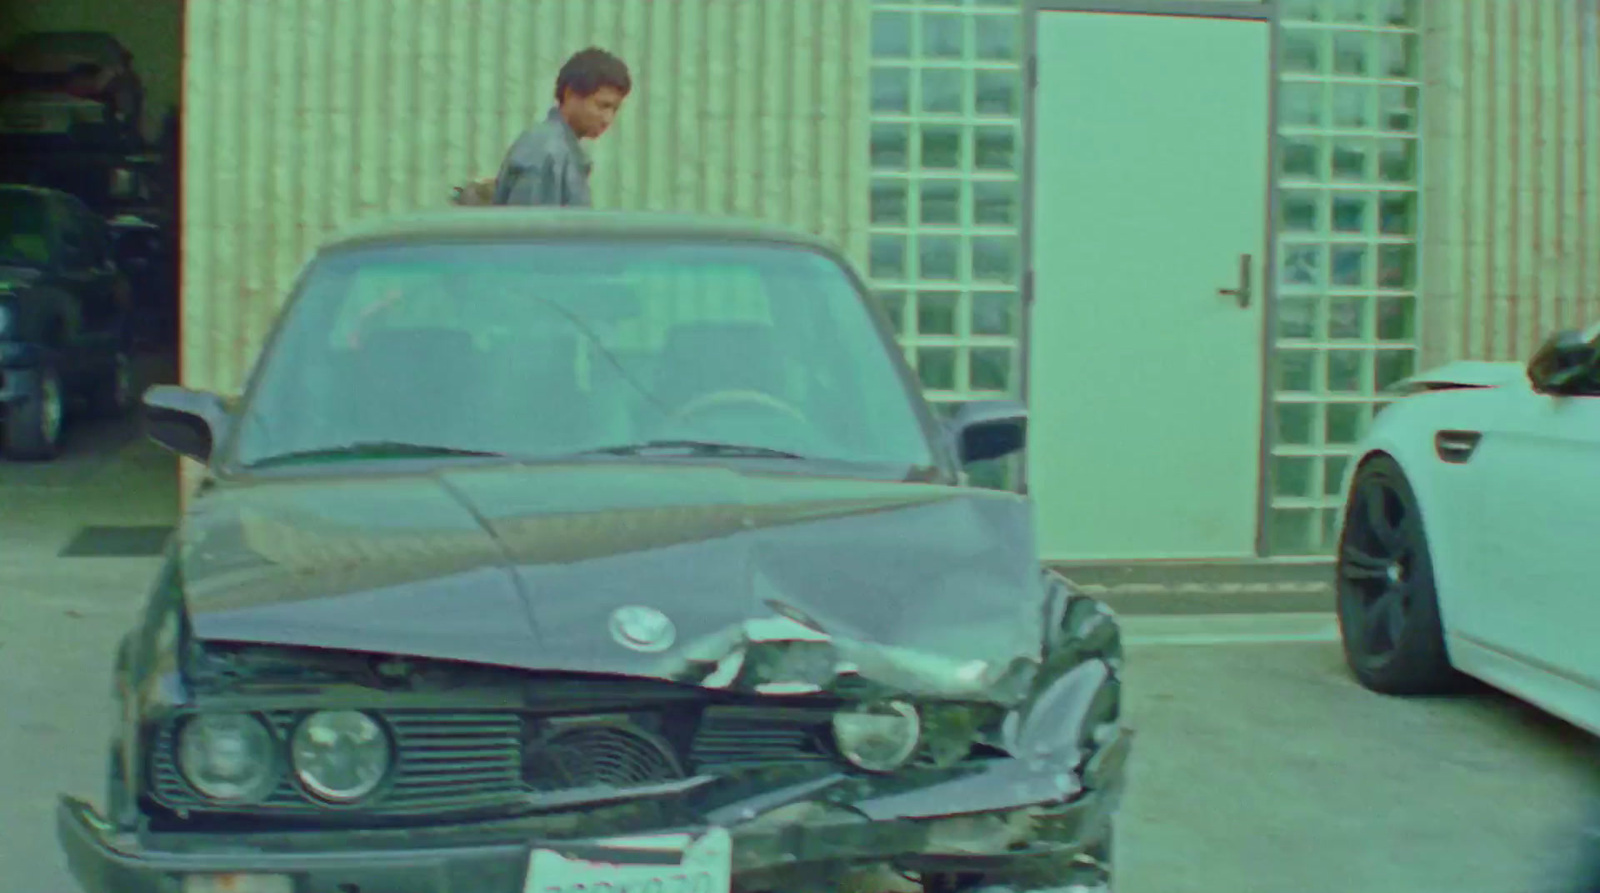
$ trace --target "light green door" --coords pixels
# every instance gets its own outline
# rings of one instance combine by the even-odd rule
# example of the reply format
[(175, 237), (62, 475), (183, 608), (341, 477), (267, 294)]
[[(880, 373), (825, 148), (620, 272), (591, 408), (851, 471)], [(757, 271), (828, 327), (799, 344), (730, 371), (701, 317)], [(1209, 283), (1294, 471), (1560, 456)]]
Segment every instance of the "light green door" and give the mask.
[(1037, 508), (1039, 545), (1046, 560), (1210, 559), (1256, 555), (1263, 392), (1263, 257), (1267, 243), (1270, 24), (1261, 21), (1079, 12), (1040, 12), (1038, 20), (1033, 237), (1034, 302), (1030, 330), (1028, 487)]

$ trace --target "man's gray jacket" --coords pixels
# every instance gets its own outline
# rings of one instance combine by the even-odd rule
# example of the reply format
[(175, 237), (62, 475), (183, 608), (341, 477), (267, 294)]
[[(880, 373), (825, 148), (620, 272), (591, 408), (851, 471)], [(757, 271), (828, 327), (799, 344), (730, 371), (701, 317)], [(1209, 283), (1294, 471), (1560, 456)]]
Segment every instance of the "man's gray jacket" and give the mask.
[(511, 146), (496, 177), (493, 201), (497, 205), (591, 206), (591, 196), (588, 182), (592, 163), (580, 145), (577, 136), (554, 107), (542, 123), (523, 132)]

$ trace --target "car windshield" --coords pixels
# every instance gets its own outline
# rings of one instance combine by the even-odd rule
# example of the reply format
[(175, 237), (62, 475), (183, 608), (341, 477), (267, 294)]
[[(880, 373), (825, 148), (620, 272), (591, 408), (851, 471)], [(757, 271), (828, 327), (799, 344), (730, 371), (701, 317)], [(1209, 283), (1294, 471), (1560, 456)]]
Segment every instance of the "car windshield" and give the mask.
[(48, 207), (43, 197), (35, 192), (14, 189), (0, 190), (0, 264), (40, 265), (49, 261), (48, 222)]
[(233, 461), (247, 467), (355, 456), (373, 458), (499, 454), (531, 459), (587, 455), (700, 455), (780, 461), (799, 459), (924, 468), (934, 462), (913, 399), (856, 285), (839, 264), (812, 250), (767, 244), (589, 241), (365, 247), (328, 255), (313, 264), (258, 371), (233, 449)]

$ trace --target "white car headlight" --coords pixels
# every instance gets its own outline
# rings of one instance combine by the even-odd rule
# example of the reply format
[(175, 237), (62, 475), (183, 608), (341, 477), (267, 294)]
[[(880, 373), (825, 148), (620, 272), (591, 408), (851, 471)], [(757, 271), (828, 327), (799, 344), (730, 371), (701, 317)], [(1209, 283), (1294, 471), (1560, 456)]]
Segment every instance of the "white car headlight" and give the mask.
[(392, 748), (386, 731), (375, 719), (360, 711), (324, 711), (312, 715), (301, 722), (292, 739), (291, 756), (296, 775), (308, 791), (330, 802), (345, 803), (357, 801), (373, 792), (388, 774), (392, 761)]
[(247, 802), (264, 798), (277, 783), (277, 766), (273, 738), (263, 723), (254, 717), (246, 714), (198, 715), (185, 723), (179, 735), (178, 763), (182, 774), (195, 790), (209, 799), (225, 802)]
[(921, 739), (921, 720), (916, 707), (902, 701), (889, 701), (883, 703), (855, 705), (837, 712), (832, 722), (834, 738), (840, 754), (857, 767), (872, 772), (891, 772), (901, 767), (915, 755)]

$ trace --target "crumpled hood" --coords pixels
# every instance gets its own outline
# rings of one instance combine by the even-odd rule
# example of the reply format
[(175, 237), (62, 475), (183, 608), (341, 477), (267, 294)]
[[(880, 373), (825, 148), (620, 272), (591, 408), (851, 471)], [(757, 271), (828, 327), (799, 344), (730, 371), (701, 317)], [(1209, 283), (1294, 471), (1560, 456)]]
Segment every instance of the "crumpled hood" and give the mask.
[(1021, 697), (1041, 656), (1046, 595), (1035, 554), (1030, 504), (1014, 494), (944, 486), (751, 473), (712, 465), (594, 463), (564, 466), (470, 467), (423, 475), (369, 476), (224, 487), (197, 501), (179, 539), (182, 578), (195, 633), (203, 639), (322, 647), (460, 660), (536, 670), (615, 673), (796, 695), (834, 687), (842, 681), (932, 697), (1013, 701)]

